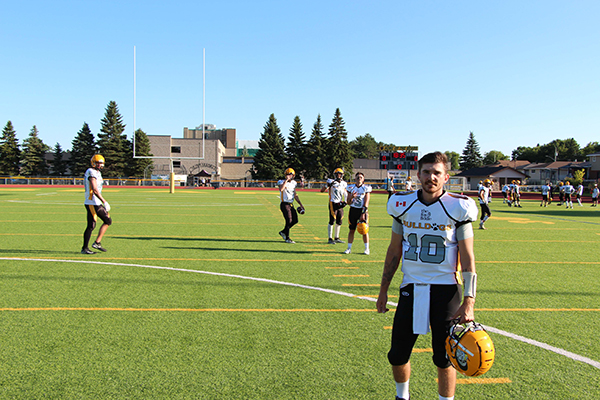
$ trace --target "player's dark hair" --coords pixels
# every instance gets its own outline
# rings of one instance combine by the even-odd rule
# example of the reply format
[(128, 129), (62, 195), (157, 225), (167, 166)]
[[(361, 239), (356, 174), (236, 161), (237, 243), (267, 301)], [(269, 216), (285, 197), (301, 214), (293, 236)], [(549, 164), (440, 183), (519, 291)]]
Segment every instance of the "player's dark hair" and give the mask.
[(364, 179), (365, 176), (364, 173), (360, 172), (358, 172), (355, 174), (355, 178), (357, 175), (362, 175)]
[(444, 166), (445, 170), (447, 170), (448, 159), (446, 155), (441, 152), (438, 151), (430, 153), (424, 155), (418, 162), (418, 171), (420, 172), (422, 168), (423, 165), (429, 163), (442, 163)]

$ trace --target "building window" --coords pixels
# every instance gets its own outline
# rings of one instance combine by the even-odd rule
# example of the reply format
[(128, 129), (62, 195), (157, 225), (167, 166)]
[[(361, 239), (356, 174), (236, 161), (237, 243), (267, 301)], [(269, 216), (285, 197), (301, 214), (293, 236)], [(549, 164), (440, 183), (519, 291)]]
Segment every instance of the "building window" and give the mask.
[(181, 146), (171, 146), (171, 153), (181, 153)]
[(173, 168), (181, 168), (181, 161), (173, 161)]

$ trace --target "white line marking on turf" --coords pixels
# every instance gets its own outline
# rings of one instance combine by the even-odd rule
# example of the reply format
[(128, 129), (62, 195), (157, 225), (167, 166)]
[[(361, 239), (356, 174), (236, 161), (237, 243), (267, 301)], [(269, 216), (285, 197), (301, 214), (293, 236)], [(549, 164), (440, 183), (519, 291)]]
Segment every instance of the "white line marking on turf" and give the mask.
[(556, 347), (531, 339), (495, 328), (488, 326), (484, 326), (486, 330), (498, 334), (523, 342), (548, 350), (567, 357), (572, 359), (578, 361), (588, 364), (599, 369), (600, 369), (600, 362), (595, 361), (591, 359)]
[[(330, 293), (352, 298), (356, 298), (374, 302), (378, 299), (354, 295), (350, 293), (312, 286), (261, 278), (251, 277), (239, 275), (197, 270), (136, 264), (117, 263), (96, 261), (40, 259), (8, 257), (0, 257), (0, 260), (29, 261), (54, 262), (61, 262), (66, 263), (107, 265), (145, 268), (195, 273), (202, 274), (235, 278), (263, 282), (307, 289)], [(491, 332), (508, 337), (512, 339), (536, 346), (574, 360), (588, 364), (600, 370), (600, 362), (591, 359), (544, 343), (489, 326), (484, 327)], [(397, 307), (398, 303), (388, 302), (387, 304)]]

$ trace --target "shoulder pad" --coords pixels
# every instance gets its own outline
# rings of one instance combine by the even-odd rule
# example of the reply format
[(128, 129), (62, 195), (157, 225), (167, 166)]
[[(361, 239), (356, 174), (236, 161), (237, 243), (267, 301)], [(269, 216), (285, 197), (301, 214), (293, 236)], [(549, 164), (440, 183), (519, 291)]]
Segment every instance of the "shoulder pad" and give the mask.
[(388, 200), (387, 209), (388, 214), (393, 217), (397, 217), (401, 215), (410, 207), (412, 203), (418, 199), (417, 192), (397, 192)]
[(478, 208), (474, 200), (467, 196), (447, 192), (446, 195), (441, 197), (439, 200), (443, 202), (444, 206), (451, 217), (460, 222), (471, 221), (476, 221), (478, 214)]

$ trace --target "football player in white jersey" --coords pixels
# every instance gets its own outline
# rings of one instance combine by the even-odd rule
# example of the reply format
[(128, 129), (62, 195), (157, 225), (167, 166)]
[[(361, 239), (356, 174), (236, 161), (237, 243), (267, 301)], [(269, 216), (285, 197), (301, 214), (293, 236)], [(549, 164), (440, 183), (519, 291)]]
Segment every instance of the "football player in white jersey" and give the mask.
[(279, 232), (280, 235), (286, 243), (294, 244), (295, 242), (289, 237), (290, 230), (294, 225), (298, 223), (298, 217), (297, 210), (292, 206), (295, 199), (298, 203), (300, 212), (304, 214), (304, 208), (296, 192), (297, 181), (294, 180), (295, 172), (292, 168), (287, 168), (284, 173), (285, 175), (285, 179), (277, 181), (281, 197), (280, 209), (283, 215), (285, 221), (285, 225), (283, 230)]
[(504, 184), (501, 190), (503, 195), (503, 204), (506, 204), (508, 200), (508, 195), (510, 190), (508, 184)]
[[(477, 278), (474, 259), (472, 222), (477, 219), (478, 210), (475, 201), (468, 197), (446, 192), (443, 185), (450, 179), (447, 170), (447, 158), (442, 152), (428, 153), (418, 161), (418, 175), (422, 189), (409, 193), (397, 193), (388, 200), (388, 212), (393, 218), (392, 235), (386, 256), (376, 311), (383, 313), (387, 311), (388, 289), (401, 261), (403, 275), (392, 334), (392, 344), (388, 356), (396, 386), (397, 399), (409, 399), (410, 355), (418, 335), (427, 333), (431, 326), (432, 336), (433, 360), (438, 372), (438, 392), (441, 399), (454, 399), (456, 372), (446, 357), (445, 342), (452, 319), (457, 319), (461, 323), (473, 321)], [(460, 285), (464, 280), (464, 295)]]
[(598, 203), (598, 199), (600, 195), (600, 191), (597, 184), (594, 184), (594, 186), (592, 190), (592, 203), (591, 207), (596, 207)]
[(584, 206), (582, 204), (581, 198), (582, 199), (584, 188), (584, 186), (580, 183), (577, 188), (576, 191), (576, 197), (577, 201), (580, 206)]
[[(370, 196), (372, 189), (370, 185), (364, 185), (364, 174), (358, 171), (355, 175), (355, 184), (348, 187), (348, 204), (350, 205), (349, 212), (349, 222), (348, 245), (347, 249), (344, 252), (344, 254), (350, 254), (358, 222), (368, 222), (368, 208), (370, 200)], [(369, 237), (368, 232), (363, 236), (363, 240), (365, 247), (364, 254), (368, 255), (370, 254), (369, 243)]]
[(109, 214), (110, 208), (109, 204), (102, 195), (103, 179), (101, 173), (106, 161), (102, 155), (96, 154), (91, 159), (91, 167), (86, 171), (84, 176), (85, 198), (84, 205), (86, 209), (87, 217), (87, 226), (83, 236), (83, 246), (81, 252), (83, 254), (96, 254), (88, 248), (92, 233), (96, 226), (97, 219), (99, 218), (104, 222), (101, 226), (96, 240), (92, 245), (93, 248), (104, 252), (108, 251), (100, 245), (102, 239), (109, 226), (113, 223)]
[(572, 198), (572, 194), (574, 194), (575, 190), (573, 186), (571, 185), (569, 181), (566, 181), (564, 186), (563, 187), (564, 195), (564, 199), (566, 206), (567, 210), (569, 208), (573, 209)]
[(408, 191), (413, 191), (413, 183), (411, 177), (407, 177), (405, 185), (405, 190)]
[(549, 202), (549, 197), (551, 188), (552, 187), (547, 184), (546, 184), (541, 187), (542, 201), (540, 205), (540, 206), (547, 207), (547, 205)]
[(321, 188), (321, 192), (329, 191), (329, 201), (328, 205), (329, 211), (328, 238), (328, 244), (345, 243), (339, 238), (343, 217), (343, 209), (346, 205), (347, 187), (347, 182), (343, 181), (344, 172), (342, 168), (335, 169), (333, 174), (335, 179), (327, 179), (327, 185)]
[(489, 196), (491, 189), (490, 190), (491, 183), (491, 179), (485, 179), (479, 191), (478, 198), (479, 196), (479, 201), (481, 209), (481, 216), (479, 225), (479, 229), (485, 230), (486, 229), (484, 225), (485, 223), (491, 215), (491, 211), (489, 207)]

